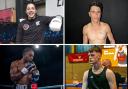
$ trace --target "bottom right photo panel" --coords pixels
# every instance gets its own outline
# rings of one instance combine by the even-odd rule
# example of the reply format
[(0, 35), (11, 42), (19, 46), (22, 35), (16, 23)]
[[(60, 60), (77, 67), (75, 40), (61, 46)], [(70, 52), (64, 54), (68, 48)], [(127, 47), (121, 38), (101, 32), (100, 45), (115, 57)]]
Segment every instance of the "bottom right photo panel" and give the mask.
[(68, 89), (127, 89), (127, 45), (66, 45), (65, 48), (65, 84), (66, 84), (65, 88)]

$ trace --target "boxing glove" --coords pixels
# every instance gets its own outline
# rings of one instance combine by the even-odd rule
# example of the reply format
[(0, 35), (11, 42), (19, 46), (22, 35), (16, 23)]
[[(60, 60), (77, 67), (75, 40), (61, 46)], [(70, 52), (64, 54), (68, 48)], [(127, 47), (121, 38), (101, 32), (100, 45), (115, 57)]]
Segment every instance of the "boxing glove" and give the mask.
[(35, 67), (35, 64), (32, 62), (28, 62), (27, 66), (25, 66), (24, 69), (23, 67), (21, 71), (23, 74), (27, 74), (31, 69)]
[(40, 75), (38, 70), (34, 70), (36, 71), (33, 71), (32, 76), (32, 82), (36, 82), (40, 79), (39, 78)]
[(61, 30), (62, 22), (62, 17), (58, 15), (59, 16), (57, 16), (51, 20), (50, 25), (49, 23), (50, 30), (55, 31), (60, 31)]

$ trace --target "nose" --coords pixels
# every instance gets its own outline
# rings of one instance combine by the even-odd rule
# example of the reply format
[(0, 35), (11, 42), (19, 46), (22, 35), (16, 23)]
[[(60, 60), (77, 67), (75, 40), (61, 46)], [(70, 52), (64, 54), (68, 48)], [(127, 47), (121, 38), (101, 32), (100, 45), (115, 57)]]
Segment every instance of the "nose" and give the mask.
[(92, 56), (89, 56), (89, 59), (92, 59)]
[(30, 12), (34, 10), (30, 9), (29, 12), (30, 10)]
[(95, 12), (95, 14), (97, 17), (99, 13), (97, 12)]
[(33, 59), (33, 57), (30, 58)]

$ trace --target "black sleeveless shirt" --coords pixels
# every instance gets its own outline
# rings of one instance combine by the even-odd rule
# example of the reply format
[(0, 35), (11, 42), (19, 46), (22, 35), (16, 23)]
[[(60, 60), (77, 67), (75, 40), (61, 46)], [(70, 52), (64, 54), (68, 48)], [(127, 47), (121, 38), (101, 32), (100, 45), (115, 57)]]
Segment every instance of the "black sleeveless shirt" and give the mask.
[(89, 71), (88, 76), (88, 88), (91, 89), (110, 89), (108, 81), (106, 77), (106, 72), (107, 68), (105, 66), (103, 70), (100, 74), (94, 74), (92, 71), (92, 67)]

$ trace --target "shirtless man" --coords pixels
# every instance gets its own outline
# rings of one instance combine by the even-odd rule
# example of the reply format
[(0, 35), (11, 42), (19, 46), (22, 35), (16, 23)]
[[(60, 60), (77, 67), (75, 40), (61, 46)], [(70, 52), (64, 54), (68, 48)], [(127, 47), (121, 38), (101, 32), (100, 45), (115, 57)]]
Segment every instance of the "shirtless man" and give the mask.
[(89, 61), (92, 66), (92, 68), (86, 71), (85, 72), (83, 78), (83, 80), (82, 89), (117, 89), (115, 77), (114, 72), (113, 74), (112, 70), (105, 68), (107, 67), (102, 66), (101, 62), (100, 61), (102, 52), (100, 48), (97, 46), (95, 46), (89, 50)]
[(31, 83), (37, 82), (39, 79), (39, 74), (40, 76), (38, 69), (37, 70), (36, 66), (32, 60), (33, 60), (34, 55), (34, 51), (30, 48), (25, 48), (23, 52), (23, 58), (22, 56), (21, 60), (17, 60), (11, 63), (10, 72), (11, 79), (16, 85), (16, 89), (31, 89)]
[(90, 19), (91, 17), (91, 22), (84, 26), (83, 29), (83, 43), (87, 44), (89, 42), (91, 44), (106, 44), (106, 42), (107, 36), (111, 44), (115, 44), (115, 41), (111, 31), (110, 26), (106, 23), (100, 21), (101, 15), (103, 11), (103, 7), (102, 3), (98, 2), (92, 2), (90, 6), (89, 7), (89, 11), (90, 9), (89, 13)]

